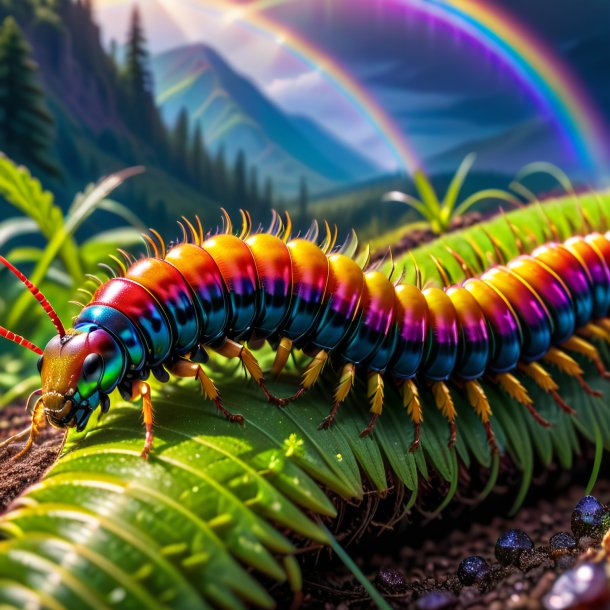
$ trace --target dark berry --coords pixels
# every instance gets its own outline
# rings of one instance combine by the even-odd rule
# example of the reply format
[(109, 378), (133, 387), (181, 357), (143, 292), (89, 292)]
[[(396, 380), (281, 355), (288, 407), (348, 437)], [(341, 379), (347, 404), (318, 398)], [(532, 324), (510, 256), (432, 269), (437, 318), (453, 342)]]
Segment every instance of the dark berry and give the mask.
[(572, 531), (577, 538), (588, 536), (599, 540), (603, 534), (603, 522), (606, 511), (603, 505), (594, 496), (585, 496), (577, 504), (572, 514), (571, 523)]
[(495, 550), (495, 555), (498, 561), (504, 566), (513, 565), (517, 566), (522, 552), (526, 550), (534, 550), (534, 545), (530, 537), (524, 531), (516, 529), (510, 529), (499, 537), (496, 543)]
[(599, 610), (607, 608), (610, 600), (610, 582), (604, 564), (587, 562), (580, 565), (568, 571), (556, 580), (551, 590), (543, 599), (543, 605), (546, 610)]
[(379, 571), (375, 580), (377, 585), (387, 591), (392, 592), (396, 592), (401, 590), (407, 585), (403, 574), (398, 569), (382, 567)]
[(567, 532), (561, 532), (551, 536), (549, 543), (549, 555), (554, 558), (574, 551), (577, 547), (577, 543), (574, 537)]
[(457, 574), (460, 581), (463, 585), (468, 586), (475, 584), (481, 584), (487, 581), (490, 575), (490, 569), (488, 564), (481, 556), (471, 556), (464, 559), (460, 564), (458, 568)]
[(458, 601), (456, 597), (451, 592), (444, 590), (436, 590), (428, 593), (422, 597), (416, 602), (415, 606), (417, 610), (449, 610), (455, 607)]

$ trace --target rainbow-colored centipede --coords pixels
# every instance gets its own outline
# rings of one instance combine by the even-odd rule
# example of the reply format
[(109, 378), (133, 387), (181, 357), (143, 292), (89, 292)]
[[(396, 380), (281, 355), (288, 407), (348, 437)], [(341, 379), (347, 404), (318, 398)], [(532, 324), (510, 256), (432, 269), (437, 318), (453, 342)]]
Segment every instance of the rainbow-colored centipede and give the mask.
[[(422, 289), (419, 272), (415, 286), (391, 280), (378, 270), (363, 271), (347, 252), (333, 252), (335, 240), (327, 226), (326, 240), (317, 246), (317, 229), (302, 238), (293, 238), (276, 215), (269, 231), (251, 233), (247, 213), (241, 235), (235, 236), (227, 216), (226, 230), (206, 238), (199, 222), (182, 221), (183, 240), (167, 250), (157, 231), (146, 237), (150, 256), (137, 260), (121, 251), (125, 261), (115, 258), (123, 274), (102, 282), (75, 320), (73, 328), (66, 331), (46, 299), (8, 261), (1, 259), (34, 293), (56, 325), (58, 333), (43, 350), (3, 328), (2, 335), (39, 353), (42, 388), (37, 391), (27, 451), (45, 417), (53, 426), (84, 428), (96, 407), (107, 412), (115, 387), (128, 399), (142, 398), (146, 437), (143, 455), (147, 456), (153, 444), (152, 407), (148, 374), (167, 382), (170, 374), (197, 379), (206, 395), (228, 419), (241, 422), (243, 418), (224, 409), (217, 387), (202, 369), (209, 349), (230, 358), (239, 358), (268, 399), (282, 406), (297, 398), (314, 385), (329, 358), (342, 369), (325, 427), (330, 426), (360, 371), (367, 375), (371, 420), (361, 435), (370, 434), (383, 407), (384, 378), (398, 382), (405, 406), (416, 428), (415, 450), (424, 416), (418, 388), (422, 383), (430, 385), (436, 404), (450, 424), (450, 443), (454, 443), (456, 411), (447, 382), (451, 380), (461, 388), (486, 427), (490, 444), (495, 445), (490, 419), (491, 409), (479, 380), (484, 376), (502, 387), (544, 425), (518, 375), (524, 374), (553, 396), (560, 407), (570, 412), (542, 363), (551, 363), (578, 380), (586, 391), (593, 392), (584, 381), (581, 368), (568, 352), (577, 352), (594, 362), (603, 376), (608, 374), (590, 337), (610, 338), (610, 234), (591, 233), (559, 243), (551, 242), (476, 276), (458, 253), (453, 253), (469, 277), (464, 282), (451, 286), (443, 267), (437, 264), (446, 286)], [(282, 400), (271, 394), (256, 358), (247, 347), (267, 340), (277, 351), (272, 373), (279, 375), (293, 349), (302, 349), (311, 359), (296, 395)]]

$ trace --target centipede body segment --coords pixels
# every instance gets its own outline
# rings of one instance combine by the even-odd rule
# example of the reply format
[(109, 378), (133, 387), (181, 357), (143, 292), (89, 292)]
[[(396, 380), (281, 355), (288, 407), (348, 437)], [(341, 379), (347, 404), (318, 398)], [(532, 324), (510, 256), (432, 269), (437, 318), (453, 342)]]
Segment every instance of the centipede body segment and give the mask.
[[(449, 443), (455, 442), (457, 414), (451, 391), (461, 391), (486, 427), (490, 445), (496, 446), (490, 422), (491, 408), (480, 379), (497, 384), (544, 424), (520, 378), (525, 375), (553, 397), (560, 408), (571, 412), (546, 368), (550, 364), (577, 379), (585, 391), (593, 392), (582, 377), (582, 369), (571, 354), (577, 353), (591, 360), (604, 376), (608, 375), (592, 339), (610, 339), (610, 234), (592, 233), (562, 242), (551, 241), (510, 261), (500, 261), (478, 276), (454, 253), (470, 277), (453, 286), (438, 262), (445, 288), (395, 283), (379, 270), (361, 268), (349, 254), (333, 251), (334, 239), (329, 230), (323, 244), (317, 245), (317, 229), (302, 238), (293, 238), (275, 222), (268, 232), (251, 233), (247, 221), (240, 237), (233, 234), (229, 221), (227, 230), (205, 237), (200, 226), (184, 221), (182, 240), (167, 250), (158, 232), (146, 238), (152, 250), (149, 257), (136, 260), (125, 254), (124, 273), (101, 283), (67, 332), (62, 328), (46, 347), (40, 361), (42, 389), (38, 391), (30, 442), (34, 437), (43, 413), (53, 426), (84, 428), (95, 409), (109, 410), (109, 394), (117, 388), (128, 399), (142, 398), (146, 430), (145, 457), (153, 446), (152, 403), (147, 379), (150, 373), (163, 382), (171, 375), (195, 378), (205, 394), (227, 418), (240, 422), (244, 418), (225, 409), (217, 388), (202, 367), (211, 351), (240, 360), (270, 401), (283, 406), (299, 397), (315, 384), (329, 360), (338, 372), (336, 391), (329, 399), (330, 413), (321, 426), (329, 427), (352, 389), (357, 375), (366, 375), (371, 421), (362, 434), (369, 435), (382, 412), (385, 384), (397, 384), (415, 431), (414, 450), (419, 444), (419, 431), (425, 417), (419, 394), (421, 386), (429, 386), (437, 406), (450, 425)], [(269, 391), (262, 370), (248, 345), (259, 345), (267, 340), (277, 352), (272, 374), (280, 374), (292, 349), (301, 349), (312, 358), (293, 397), (277, 398)], [(40, 352), (32, 343), (5, 330), (2, 335)]]

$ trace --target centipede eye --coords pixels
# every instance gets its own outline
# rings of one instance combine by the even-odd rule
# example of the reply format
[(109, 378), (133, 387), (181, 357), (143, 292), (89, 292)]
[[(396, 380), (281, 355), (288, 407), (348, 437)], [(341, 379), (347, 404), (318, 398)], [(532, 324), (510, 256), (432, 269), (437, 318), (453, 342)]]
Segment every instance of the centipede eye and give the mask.
[(82, 376), (85, 381), (96, 381), (101, 378), (103, 370), (103, 358), (97, 353), (90, 354), (84, 359), (82, 367)]
[(37, 363), (38, 372), (41, 373), (43, 361), (43, 356), (40, 356)]

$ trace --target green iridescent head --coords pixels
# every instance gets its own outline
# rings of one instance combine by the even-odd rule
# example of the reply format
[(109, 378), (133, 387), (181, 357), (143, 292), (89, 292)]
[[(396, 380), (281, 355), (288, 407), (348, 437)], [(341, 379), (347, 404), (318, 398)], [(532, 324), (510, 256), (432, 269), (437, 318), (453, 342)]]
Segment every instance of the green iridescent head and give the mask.
[(107, 396), (117, 385), (121, 379), (125, 369), (126, 361), (122, 351), (111, 334), (97, 326), (91, 325), (85, 328), (71, 329), (63, 336), (55, 336), (46, 346), (39, 362), (42, 384), (42, 401), (48, 422), (57, 427), (76, 427), (80, 431), (85, 427), (92, 413), (102, 402), (107, 404)]

